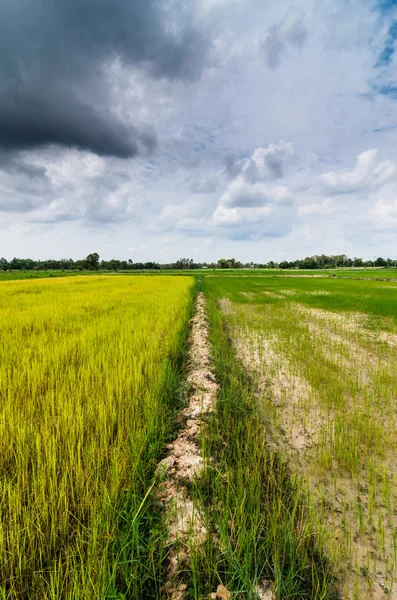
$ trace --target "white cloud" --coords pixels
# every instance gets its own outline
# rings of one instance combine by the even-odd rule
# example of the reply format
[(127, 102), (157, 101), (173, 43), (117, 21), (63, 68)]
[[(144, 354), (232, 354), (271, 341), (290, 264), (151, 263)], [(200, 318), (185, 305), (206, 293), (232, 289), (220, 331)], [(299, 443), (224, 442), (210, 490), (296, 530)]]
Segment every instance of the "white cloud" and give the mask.
[(303, 10), (295, 6), (290, 6), (282, 20), (276, 25), (270, 27), (266, 38), (262, 45), (262, 50), (265, 61), (269, 67), (274, 68), (279, 66), (291, 47), (302, 48), (306, 41), (308, 34), (304, 21), (305, 19)]
[(291, 230), (296, 216), (296, 208), (291, 191), (288, 187), (274, 183), (273, 180), (283, 176), (283, 164), (293, 153), (293, 143), (280, 142), (279, 144), (270, 144), (267, 148), (261, 147), (256, 149), (250, 157), (241, 162), (238, 176), (227, 185), (226, 190), (221, 196), (212, 217), (214, 224), (220, 227), (229, 229), (228, 235), (234, 238), (258, 239), (268, 237), (277, 237), (285, 235)]
[(396, 165), (389, 160), (379, 162), (376, 160), (378, 152), (375, 148), (364, 152), (358, 155), (355, 168), (351, 170), (345, 170), (341, 173), (333, 172), (322, 174), (319, 179), (320, 185), (322, 185), (325, 191), (332, 194), (350, 194), (365, 189), (374, 189), (386, 183), (396, 177)]
[(284, 174), (285, 164), (288, 158), (292, 156), (294, 152), (293, 143), (288, 143), (281, 141), (277, 144), (272, 143), (266, 148), (260, 147), (256, 149), (249, 160), (244, 161), (241, 167), (241, 172), (245, 180), (250, 183), (254, 183), (261, 180), (282, 178)]
[(220, 198), (220, 204), (228, 208), (238, 207), (242, 208), (259, 207), (269, 205), (274, 203), (283, 204), (289, 204), (292, 202), (290, 191), (287, 187), (270, 185), (263, 183), (258, 183), (250, 184), (244, 181), (243, 177), (239, 176), (229, 185), (226, 191)]
[(343, 211), (344, 209), (343, 205), (332, 202), (328, 199), (325, 199), (318, 203), (306, 204), (300, 206), (298, 211), (300, 217), (305, 217), (311, 215), (326, 215), (335, 213)]
[(379, 199), (376, 203), (374, 207), (369, 211), (369, 216), (373, 220), (375, 227), (382, 229), (391, 230), (391, 229), (396, 233), (397, 223), (397, 199), (391, 202), (387, 202), (383, 199)]

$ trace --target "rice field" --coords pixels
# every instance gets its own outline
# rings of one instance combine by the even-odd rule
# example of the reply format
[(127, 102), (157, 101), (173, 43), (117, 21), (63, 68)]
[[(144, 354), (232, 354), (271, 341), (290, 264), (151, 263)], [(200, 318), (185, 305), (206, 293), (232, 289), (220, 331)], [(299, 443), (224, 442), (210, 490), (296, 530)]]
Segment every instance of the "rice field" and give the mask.
[(174, 416), (181, 403), (180, 390), (181, 370), (189, 318), (192, 308), (194, 280), (188, 277), (91, 277), (1, 282), (0, 291), (0, 598), (87, 599), (158, 597), (159, 571), (162, 562), (161, 523), (153, 510), (148, 511), (154, 482), (154, 469), (172, 432)]
[(281, 453), (309, 506), (310, 520), (315, 525), (317, 542), (325, 551), (337, 571), (340, 598), (352, 600), (397, 597), (397, 479), (396, 475), (397, 435), (397, 370), (397, 282), (352, 281), (311, 278), (241, 279), (229, 280), (225, 279), (206, 280), (207, 293), (216, 300), (234, 347), (237, 360), (254, 378), (259, 406), (269, 445)]
[[(0, 291), (0, 599), (82, 599), (263, 600), (377, 600), (397, 597), (397, 370), (397, 281), (281, 274), (217, 273), (189, 275), (98, 275), (1, 281)], [(166, 475), (158, 466), (183, 435), (200, 458), (201, 468), (183, 482), (199, 526), (200, 536), (193, 529), (179, 538), (177, 530), (171, 534), (167, 515), (179, 510), (176, 500), (168, 509), (160, 499)], [(207, 385), (217, 390), (213, 411), (187, 418), (190, 372), (196, 379), (195, 403), (200, 403), (200, 373), (194, 357), (189, 324), (198, 288), (205, 294), (211, 364), (204, 368)], [(207, 349), (197, 346), (198, 357), (206, 356)], [(173, 572), (178, 583), (166, 579)]]

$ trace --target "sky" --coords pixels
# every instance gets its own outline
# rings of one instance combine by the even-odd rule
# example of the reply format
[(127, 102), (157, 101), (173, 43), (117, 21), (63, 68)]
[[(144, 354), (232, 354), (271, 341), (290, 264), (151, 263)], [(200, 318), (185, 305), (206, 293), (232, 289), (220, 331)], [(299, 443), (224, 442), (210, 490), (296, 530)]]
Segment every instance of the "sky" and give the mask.
[(168, 263), (185, 256), (201, 262), (233, 257), (246, 263), (288, 260), (316, 254), (343, 254), (371, 259), (375, 256), (397, 257), (397, 0), (380, 0), (138, 0), (3, 0), (0, 9), (0, 256), (40, 259), (80, 258), (97, 251), (103, 259), (115, 258)]

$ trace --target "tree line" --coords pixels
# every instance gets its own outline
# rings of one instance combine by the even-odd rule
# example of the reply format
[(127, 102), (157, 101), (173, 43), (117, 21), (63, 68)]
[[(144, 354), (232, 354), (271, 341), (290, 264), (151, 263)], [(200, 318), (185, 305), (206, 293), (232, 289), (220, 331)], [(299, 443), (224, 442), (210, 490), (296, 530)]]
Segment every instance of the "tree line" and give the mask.
[(207, 268), (211, 269), (220, 268), (224, 269), (257, 268), (300, 269), (325, 269), (359, 267), (396, 267), (396, 259), (378, 257), (371, 260), (366, 260), (356, 257), (350, 258), (343, 254), (339, 255), (317, 255), (291, 261), (283, 261), (279, 262), (271, 261), (264, 263), (242, 263), (234, 258), (226, 259), (222, 258), (215, 262), (196, 262), (188, 258), (182, 258), (175, 262), (168, 263), (148, 262), (134, 262), (130, 259), (126, 260), (112, 259), (108, 261), (100, 260), (99, 253), (91, 253), (86, 258), (78, 260), (69, 259), (53, 260), (39, 260), (15, 258), (9, 261), (4, 258), (0, 258), (0, 270), (27, 271), (59, 270), (66, 271), (120, 271), (143, 270), (189, 270)]

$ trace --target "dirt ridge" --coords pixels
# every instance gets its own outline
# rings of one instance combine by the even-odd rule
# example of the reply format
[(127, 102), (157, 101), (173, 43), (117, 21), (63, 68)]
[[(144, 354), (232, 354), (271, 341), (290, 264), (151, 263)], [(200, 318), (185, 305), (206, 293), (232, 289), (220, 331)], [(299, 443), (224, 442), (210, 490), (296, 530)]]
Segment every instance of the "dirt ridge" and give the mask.
[(191, 483), (204, 469), (204, 461), (200, 446), (200, 435), (204, 416), (214, 411), (218, 386), (211, 365), (210, 345), (206, 315), (206, 301), (202, 292), (197, 295), (195, 313), (191, 321), (191, 332), (189, 340), (188, 371), (187, 382), (189, 390), (189, 405), (180, 412), (178, 419), (183, 425), (176, 439), (167, 446), (167, 455), (158, 465), (157, 472), (163, 479), (157, 495), (165, 510), (168, 533), (168, 563), (163, 591), (165, 595), (173, 600), (180, 600), (186, 596), (186, 586), (180, 574), (189, 564), (191, 546), (204, 544), (207, 534), (200, 507), (195, 506), (191, 494)]

